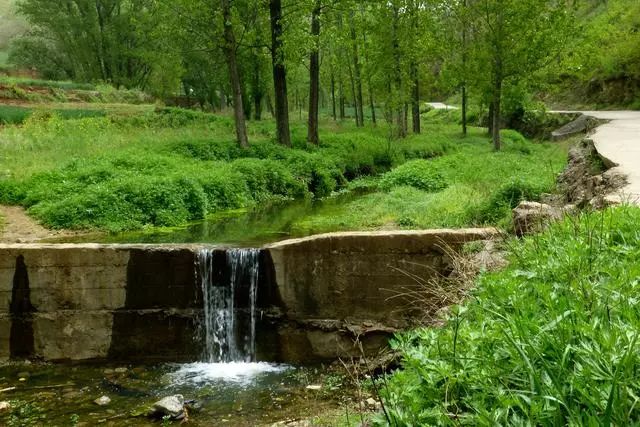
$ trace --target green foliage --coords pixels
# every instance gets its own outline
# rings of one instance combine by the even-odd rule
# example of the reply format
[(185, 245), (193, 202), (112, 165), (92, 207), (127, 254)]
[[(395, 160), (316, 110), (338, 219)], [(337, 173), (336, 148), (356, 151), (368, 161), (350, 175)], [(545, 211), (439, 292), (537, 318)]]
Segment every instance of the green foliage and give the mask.
[(436, 192), (442, 190), (447, 187), (447, 183), (442, 175), (434, 168), (432, 163), (426, 160), (415, 160), (406, 163), (391, 171), (385, 174), (380, 181), (380, 188), (387, 191), (394, 187), (407, 186), (413, 187), (428, 192)]
[(0, 105), (0, 124), (8, 124), (18, 125), (23, 123), (34, 114), (40, 120), (48, 120), (54, 115), (64, 120), (88, 118), (93, 117), (101, 117), (105, 116), (105, 112), (101, 110), (85, 109), (57, 109), (53, 110), (37, 109), (7, 105), (6, 106)]
[(541, 193), (549, 189), (541, 182), (536, 182), (524, 181), (520, 178), (503, 185), (486, 201), (478, 206), (473, 214), (475, 222), (485, 224), (489, 224), (509, 217), (512, 210), (522, 201), (539, 201)]
[(38, 426), (46, 424), (46, 417), (43, 412), (42, 408), (39, 407), (38, 404), (21, 400), (11, 400), (9, 402), (11, 406), (10, 413), (8, 419), (8, 427), (23, 427)]
[(305, 145), (298, 149), (285, 148), (271, 141), (271, 135), (263, 132), (266, 124), (258, 124), (250, 130), (262, 138), (243, 151), (232, 141), (233, 126), (227, 118), (204, 113), (177, 109), (158, 109), (141, 114), (119, 114), (65, 121), (58, 115), (39, 111), (28, 118), (21, 128), (5, 128), (4, 135), (10, 143), (0, 148), (7, 169), (0, 181), (0, 202), (27, 206), (31, 214), (52, 228), (95, 228), (114, 231), (139, 229), (148, 226), (176, 226), (225, 210), (250, 207), (268, 200), (303, 198), (309, 195), (320, 198), (346, 187), (349, 179), (381, 173), (409, 158), (436, 156), (452, 149), (447, 137), (440, 135), (393, 144), (374, 132), (361, 132), (359, 139), (349, 127), (326, 137), (319, 148)]
[(88, 83), (80, 83), (69, 81), (63, 81), (47, 80), (26, 78), (6, 77), (0, 77), (0, 84), (21, 86), (24, 87), (32, 87), (56, 89), (69, 90), (78, 90), (95, 91), (97, 90), (96, 85)]
[(443, 327), (421, 329), (398, 336), (392, 345), (403, 353), (403, 367), (387, 380), (388, 387), (383, 390), (385, 405), (394, 425), (634, 425), (640, 422), (640, 408), (637, 404), (640, 391), (640, 378), (637, 368), (640, 363), (640, 313), (637, 309), (637, 290), (640, 273), (640, 235), (637, 229), (640, 213), (639, 208), (624, 207), (600, 213), (587, 214), (556, 224), (543, 234), (510, 243), (511, 265), (503, 271), (482, 275), (471, 299), (462, 306), (451, 308)]
[[(555, 178), (566, 164), (566, 144), (536, 144), (526, 141), (527, 154), (509, 147), (499, 153), (493, 152), (486, 137), (478, 129), (472, 129), (468, 137), (455, 142), (456, 148), (444, 155), (425, 162), (429, 171), (437, 171), (449, 186), (437, 192), (429, 192), (410, 187), (394, 187), (385, 192), (367, 194), (329, 211), (298, 219), (293, 227), (302, 231), (307, 230), (315, 233), (340, 230), (376, 229), (382, 227), (425, 228), (481, 226), (487, 224), (509, 227), (511, 215), (511, 206), (522, 199), (537, 200), (542, 192), (552, 192), (555, 186)], [(376, 187), (379, 180), (366, 179), (362, 184), (364, 188)], [(361, 184), (358, 179), (349, 186), (357, 189)], [(457, 134), (458, 128), (449, 128)], [(430, 134), (437, 132), (430, 128)]]

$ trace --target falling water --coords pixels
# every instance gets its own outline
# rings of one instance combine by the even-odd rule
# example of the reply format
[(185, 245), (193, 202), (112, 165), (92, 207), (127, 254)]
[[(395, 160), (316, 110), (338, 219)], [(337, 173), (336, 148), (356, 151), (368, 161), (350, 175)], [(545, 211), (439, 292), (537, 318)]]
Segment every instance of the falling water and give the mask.
[(259, 267), (259, 249), (232, 249), (222, 253), (204, 249), (198, 252), (198, 267), (202, 283), (204, 306), (205, 352), (204, 361), (209, 363), (250, 362), (255, 361), (256, 311), (256, 303)]

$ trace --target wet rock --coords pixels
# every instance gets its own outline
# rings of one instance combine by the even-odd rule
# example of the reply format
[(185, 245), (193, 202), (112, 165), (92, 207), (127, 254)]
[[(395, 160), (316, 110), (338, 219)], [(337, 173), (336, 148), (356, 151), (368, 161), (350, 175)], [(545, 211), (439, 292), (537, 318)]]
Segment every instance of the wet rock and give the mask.
[(188, 400), (184, 402), (184, 404), (185, 408), (190, 412), (188, 413), (196, 412), (200, 411), (202, 408), (202, 403), (198, 401), (194, 400)]
[(184, 413), (184, 397), (178, 394), (177, 395), (169, 396), (162, 399), (158, 401), (153, 404), (153, 416), (169, 416), (175, 419), (181, 417)]
[(11, 408), (11, 404), (7, 401), (0, 401), (0, 413), (6, 412), (10, 410)]
[(305, 387), (307, 388), (305, 389), (309, 390), (318, 391), (322, 389), (322, 386), (320, 385), (309, 385)]
[(115, 374), (116, 373), (122, 374), (128, 372), (128, 368), (124, 367), (119, 367), (114, 370)]
[(103, 374), (106, 375), (113, 375), (115, 373), (114, 369), (108, 368), (106, 369), (104, 369)]
[(107, 396), (102, 396), (94, 400), (94, 403), (100, 406), (104, 406), (109, 404), (111, 401), (111, 399)]

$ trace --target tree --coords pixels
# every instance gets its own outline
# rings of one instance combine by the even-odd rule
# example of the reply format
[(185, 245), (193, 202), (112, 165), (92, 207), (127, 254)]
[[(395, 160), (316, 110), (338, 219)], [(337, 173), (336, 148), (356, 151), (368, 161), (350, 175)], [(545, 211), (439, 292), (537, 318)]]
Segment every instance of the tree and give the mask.
[[(33, 28), (27, 36), (31, 46), (41, 45), (56, 52), (47, 56), (46, 60), (64, 64), (64, 69), (69, 78), (81, 81), (103, 81), (119, 86), (145, 88), (151, 74), (154, 70), (147, 54), (156, 48), (156, 41), (146, 35), (149, 28), (141, 28), (141, 23), (149, 22), (145, 19), (152, 5), (152, 0), (20, 0), (17, 4), (17, 11), (26, 18)], [(38, 67), (41, 65), (36, 56), (20, 55), (15, 48), (14, 59), (22, 65)]]
[[(309, 89), (308, 130), (307, 141), (312, 144), (319, 145), (319, 107), (320, 85), (319, 36), (320, 38), (320, 16), (322, 9), (322, 5), (321, 0), (314, 0), (314, 3), (311, 15), (311, 32), (312, 42), (309, 64)], [(335, 113), (335, 103), (334, 105), (334, 115)]]
[(244, 148), (248, 147), (248, 142), (243, 102), (242, 87), (238, 68), (236, 52), (237, 52), (237, 44), (234, 31), (231, 0), (221, 0), (221, 14), (224, 40), (222, 48), (226, 59), (233, 97), (234, 117), (237, 141), (240, 146)]
[(564, 3), (554, 0), (474, 0), (470, 8), (476, 18), (477, 32), (475, 51), (481, 62), (487, 63), (488, 85), (485, 90), (489, 95), (491, 103), (491, 115), (490, 120), (492, 139), (496, 151), (501, 149), (500, 132), (502, 124), (502, 101), (505, 83), (514, 86), (524, 80), (534, 78), (534, 73), (546, 65), (563, 46), (569, 30), (569, 15)]
[(272, 64), (275, 98), (275, 108), (276, 132), (277, 141), (281, 144), (287, 146), (291, 146), (289, 123), (289, 110), (287, 88), (287, 80), (286, 71), (283, 54), (283, 43), (282, 6), (281, 0), (269, 0), (269, 5), (271, 29), (271, 44)]

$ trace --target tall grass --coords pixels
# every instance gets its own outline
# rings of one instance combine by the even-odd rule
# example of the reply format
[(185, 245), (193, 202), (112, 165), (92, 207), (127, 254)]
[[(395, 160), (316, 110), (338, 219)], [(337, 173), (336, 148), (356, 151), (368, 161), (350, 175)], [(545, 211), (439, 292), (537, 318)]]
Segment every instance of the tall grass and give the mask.
[(640, 313), (638, 306), (640, 283), (640, 208), (623, 207), (599, 213), (584, 214), (556, 224), (543, 234), (510, 244), (511, 265), (503, 271), (483, 275), (468, 303), (451, 309), (444, 327), (421, 329), (398, 336), (392, 345), (403, 354), (403, 368), (390, 377), (383, 395), (391, 417), (378, 423), (399, 426), (438, 425), (538, 425), (545, 426), (568, 425), (638, 425), (640, 420)]
[[(449, 151), (447, 155), (432, 159), (422, 168), (407, 164), (382, 177), (379, 183), (369, 181), (367, 186), (383, 190), (366, 195), (343, 206), (330, 213), (302, 218), (295, 222), (297, 228), (319, 232), (338, 230), (376, 229), (382, 227), (419, 228), (458, 227), (489, 224), (510, 227), (511, 209), (523, 199), (536, 200), (544, 193), (554, 191), (556, 177), (566, 164), (567, 145), (563, 144), (536, 144), (529, 142), (513, 143), (505, 140), (505, 149), (497, 154), (478, 130), (473, 130), (471, 137), (456, 142), (455, 149)], [(440, 190), (433, 193), (432, 188)]]
[(0, 78), (0, 84), (38, 87), (62, 89), (63, 90), (97, 90), (96, 85), (88, 83), (78, 83), (70, 81), (61, 81), (45, 80), (17, 77), (9, 77), (5, 76)]
[(349, 125), (324, 136), (320, 147), (308, 146), (304, 140), (304, 124), (295, 124), (292, 129), (294, 149), (286, 148), (273, 142), (273, 123), (257, 123), (250, 128), (252, 147), (248, 150), (239, 150), (233, 139), (233, 123), (226, 117), (174, 109), (161, 109), (140, 115), (114, 116), (67, 121), (55, 115), (50, 117), (32, 116), (20, 127), (9, 127), (3, 131), (0, 149), (5, 176), (0, 179), (0, 201), (22, 205), (45, 224), (55, 228), (100, 228), (114, 231), (136, 229), (150, 225), (162, 226), (177, 225), (220, 211), (258, 205), (266, 200), (326, 196), (344, 187), (349, 180), (362, 176), (382, 173), (409, 159), (442, 155), (453, 148), (452, 141), (444, 135), (394, 144), (372, 132), (357, 132)]

